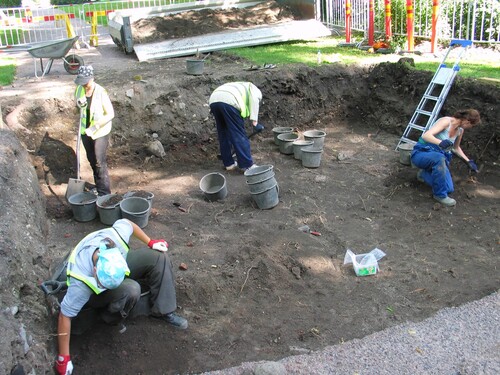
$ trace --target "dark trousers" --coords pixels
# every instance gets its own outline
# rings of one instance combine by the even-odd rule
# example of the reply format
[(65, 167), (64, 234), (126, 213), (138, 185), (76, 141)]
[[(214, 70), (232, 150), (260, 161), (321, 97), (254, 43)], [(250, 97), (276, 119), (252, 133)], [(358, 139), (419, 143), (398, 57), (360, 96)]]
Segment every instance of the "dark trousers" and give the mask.
[(109, 143), (109, 134), (94, 140), (90, 137), (86, 135), (82, 135), (82, 142), (86, 151), (87, 158), (92, 168), (96, 187), (99, 195), (111, 194), (110, 186), (110, 182), (107, 164), (106, 155)]
[(106, 291), (99, 294), (93, 294), (85, 306), (98, 310), (103, 321), (109, 324), (113, 324), (118, 323), (126, 318), (139, 299), (141, 292), (141, 286), (134, 280), (126, 278), (118, 288)]
[(147, 248), (142, 248), (137, 250), (129, 250), (127, 258), (127, 263), (131, 271), (130, 278), (139, 281), (150, 289), (151, 314), (156, 316), (166, 314), (175, 311), (177, 307), (176, 299), (175, 282), (172, 263), (167, 253), (154, 250)]
[(239, 168), (245, 169), (253, 165), (250, 146), (250, 142), (247, 136), (245, 128), (244, 120), (241, 116), (239, 110), (225, 103), (219, 102), (210, 104), (210, 108), (216, 123), (219, 143), (221, 156), (224, 166), (231, 166), (234, 162), (232, 155), (232, 147), (234, 147)]
[(105, 322), (110, 324), (117, 323), (126, 318), (139, 299), (141, 292), (141, 284), (149, 288), (150, 292), (151, 315), (157, 316), (166, 314), (175, 311), (177, 307), (175, 287), (175, 281), (171, 261), (167, 253), (160, 252), (147, 248), (143, 248), (136, 250), (129, 250), (127, 258), (127, 263), (131, 272), (128, 278), (126, 278), (118, 288), (106, 291), (98, 295), (94, 294), (91, 297), (86, 306), (100, 310), (100, 315)]

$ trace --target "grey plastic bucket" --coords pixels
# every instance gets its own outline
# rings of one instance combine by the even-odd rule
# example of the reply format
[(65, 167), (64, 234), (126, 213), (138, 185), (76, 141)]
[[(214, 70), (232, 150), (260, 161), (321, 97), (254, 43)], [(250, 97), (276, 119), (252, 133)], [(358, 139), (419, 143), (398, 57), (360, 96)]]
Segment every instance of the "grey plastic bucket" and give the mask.
[(413, 144), (405, 143), (398, 145), (398, 149), (400, 154), (400, 163), (406, 165), (411, 165), (410, 155), (412, 150), (413, 150), (414, 146)]
[(264, 180), (252, 182), (247, 184), (251, 193), (253, 193), (260, 192), (276, 185), (278, 183), (277, 182), (274, 176), (271, 176), (264, 179)]
[(281, 153), (288, 155), (290, 155), (294, 153), (293, 148), (293, 142), (298, 139), (298, 134), (291, 132), (293, 133), (286, 133), (280, 134), (278, 135), (279, 149)]
[(293, 132), (293, 128), (291, 127), (276, 127), (272, 129), (274, 137), (274, 142), (278, 147), (279, 145), (278, 135), (285, 133), (289, 133)]
[(273, 165), (261, 165), (263, 166), (258, 166), (251, 169), (249, 169), (244, 172), (244, 176), (245, 176), (247, 184), (265, 180), (266, 179), (275, 175), (273, 169)]
[(129, 197), (123, 199), (120, 203), (120, 208), (122, 213), (122, 217), (130, 220), (135, 223), (141, 228), (143, 228), (147, 226), (149, 218), (151, 206), (149, 201), (147, 199), (140, 197)]
[(302, 150), (302, 158), (301, 158), (303, 166), (309, 168), (315, 168), (319, 167), (321, 162), (321, 158), (323, 151), (322, 149), (318, 149), (315, 145), (311, 146), (305, 147)]
[[(122, 217), (122, 215), (120, 207), (120, 203), (123, 198), (120, 194), (108, 194), (98, 198), (96, 203), (99, 216), (101, 223), (111, 226), (114, 222)], [(114, 200), (118, 200), (116, 202), (109, 202)], [(121, 198), (120, 200), (116, 199)]]
[(326, 132), (318, 130), (308, 130), (303, 133), (304, 139), (307, 140), (312, 140), (314, 143), (315, 148), (319, 149), (323, 149), (324, 145), (324, 140), (326, 136)]
[(259, 209), (270, 209), (276, 206), (279, 202), (279, 188), (277, 183), (273, 186), (256, 192), (252, 192), (252, 197)]
[(153, 204), (154, 193), (147, 191), (139, 190), (137, 191), (132, 191), (128, 192), (123, 195), (124, 198), (135, 197), (139, 197), (147, 199), (149, 201), (151, 208)]
[(293, 148), (294, 158), (298, 160), (301, 160), (302, 154), (302, 148), (310, 146), (314, 144), (315, 143), (311, 140), (300, 140), (298, 139), (293, 142)]
[(186, 62), (186, 70), (187, 74), (192, 75), (202, 75), (204, 70), (204, 60), (192, 59), (187, 59)]
[(226, 180), (224, 176), (219, 173), (215, 172), (206, 175), (201, 179), (199, 185), (205, 196), (209, 201), (215, 201), (223, 199), (227, 196), (227, 192)]
[(81, 222), (85, 222), (90, 221), (95, 219), (97, 215), (96, 205), (97, 197), (96, 195), (90, 192), (83, 192), (69, 196), (68, 201), (71, 206), (75, 220)]

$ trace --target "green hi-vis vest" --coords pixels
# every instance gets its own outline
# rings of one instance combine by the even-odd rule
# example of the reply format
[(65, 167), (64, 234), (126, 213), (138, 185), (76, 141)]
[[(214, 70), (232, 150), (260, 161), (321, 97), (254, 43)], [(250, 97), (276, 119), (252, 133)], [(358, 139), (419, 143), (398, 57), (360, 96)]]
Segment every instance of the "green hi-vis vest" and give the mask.
[[(95, 235), (94, 233), (90, 233), (90, 234), (83, 238), (73, 250), (68, 260), (67, 269), (67, 280), (66, 282), (69, 287), (70, 283), (70, 276), (85, 283), (95, 294), (99, 294), (108, 289), (104, 289), (99, 287), (95, 278), (83, 275), (76, 270), (76, 264), (75, 262), (79, 247), (91, 236)], [(128, 254), (129, 246), (118, 236), (120, 245), (124, 247)], [(126, 272), (126, 276), (129, 276), (130, 272)]]
[(243, 118), (247, 118), (250, 114), (249, 101), (249, 97), (250, 83), (235, 82), (225, 84), (217, 90), (221, 90), (229, 93), (234, 96), (240, 108), (240, 113)]
[[(92, 100), (90, 108), (90, 122), (89, 127), (94, 125), (96, 117), (101, 117), (104, 115), (103, 110), (103, 106), (102, 101), (103, 95), (107, 95), (105, 90), (101, 85), (95, 84), (94, 92), (92, 96)], [(93, 134), (92, 139), (96, 139), (106, 135), (111, 132), (112, 123), (111, 121), (106, 124), (100, 128)], [(86, 134), (87, 118), (87, 108), (80, 110), (80, 132), (82, 135)], [(77, 100), (85, 97), (85, 90), (83, 86), (78, 86), (75, 91), (75, 99)]]

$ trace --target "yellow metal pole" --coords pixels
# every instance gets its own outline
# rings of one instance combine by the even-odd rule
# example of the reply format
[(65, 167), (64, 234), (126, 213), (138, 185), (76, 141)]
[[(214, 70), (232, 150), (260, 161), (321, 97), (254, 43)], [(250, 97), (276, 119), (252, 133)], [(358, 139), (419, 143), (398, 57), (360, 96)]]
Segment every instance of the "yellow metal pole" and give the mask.
[(66, 13), (64, 16), (66, 28), (68, 38), (72, 38), (76, 36), (75, 32), (70, 20), (69, 16)]
[(97, 23), (97, 12), (94, 11), (92, 14), (91, 24), (91, 28), (90, 45), (96, 47), (98, 46), (98, 42)]

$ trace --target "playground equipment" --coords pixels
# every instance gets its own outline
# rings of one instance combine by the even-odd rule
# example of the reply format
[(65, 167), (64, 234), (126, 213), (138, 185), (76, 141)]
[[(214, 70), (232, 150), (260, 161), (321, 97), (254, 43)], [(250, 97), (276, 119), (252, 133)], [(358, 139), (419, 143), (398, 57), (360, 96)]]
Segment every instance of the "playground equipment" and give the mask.
[[(368, 48), (373, 46), (376, 42), (375, 37), (376, 32), (375, 29), (375, 0), (369, 0), (363, 3), (352, 0), (345, 0), (345, 43), (341, 44), (344, 46), (353, 46), (360, 47), (360, 43), (352, 43), (351, 38), (351, 30), (353, 23), (353, 9), (358, 16), (366, 11), (364, 7), (367, 6), (367, 11), (366, 15), (368, 22), (365, 32), (365, 40)], [(415, 0), (406, 0), (405, 10), (406, 12), (406, 24), (407, 52), (414, 52), (414, 31), (415, 8), (414, 6)], [(439, 0), (432, 0), (431, 49), (431, 53), (435, 52), (437, 45), (437, 27), (439, 11)], [(391, 0), (384, 0), (384, 26), (385, 30), (379, 33), (385, 34), (384, 39), (387, 43), (392, 39), (392, 23), (391, 19), (392, 15)]]
[[(79, 38), (79, 36), (74, 36), (76, 37), (55, 42), (48, 43), (29, 48), (28, 51), (33, 58), (34, 64), (35, 75), (37, 78), (42, 78), (50, 72), (54, 59), (62, 59), (64, 62), (64, 67), (67, 72), (74, 75), (77, 73), (80, 66), (84, 65), (83, 58), (75, 54), (73, 54), (66, 56), (69, 51), (74, 45)], [(36, 59), (40, 59), (41, 70), (42, 74), (41, 77), (38, 76), (37, 64)], [(43, 68), (43, 58), (48, 58), (49, 62)]]

